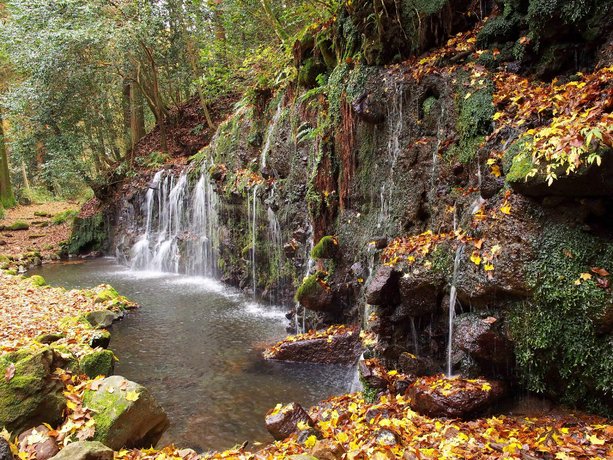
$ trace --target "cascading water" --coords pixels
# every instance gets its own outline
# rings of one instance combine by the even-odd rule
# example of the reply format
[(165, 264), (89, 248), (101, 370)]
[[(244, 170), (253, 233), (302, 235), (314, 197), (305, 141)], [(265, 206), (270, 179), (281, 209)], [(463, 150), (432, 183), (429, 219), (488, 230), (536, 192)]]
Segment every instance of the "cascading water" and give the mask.
[(390, 132), (387, 150), (389, 154), (389, 172), (381, 187), (379, 195), (380, 197), (380, 208), (378, 218), (377, 227), (382, 229), (389, 220), (390, 214), (390, 207), (392, 202), (394, 189), (394, 172), (401, 149), (401, 137), (404, 125), (404, 95), (402, 87), (395, 85), (394, 90), (394, 97), (388, 113), (387, 119), (391, 120), (389, 126)]
[(206, 173), (202, 173), (196, 185), (190, 190), (187, 173), (183, 173), (177, 177), (163, 170), (156, 173), (149, 187), (141, 210), (145, 217), (143, 226), (137, 229), (140, 235), (130, 251), (130, 265), (132, 269), (176, 273), (183, 272), (190, 275), (211, 276), (216, 275), (218, 240), (216, 232), (219, 201)]
[(447, 362), (447, 376), (452, 377), (452, 359), (453, 337), (453, 322), (455, 318), (455, 307), (457, 299), (457, 278), (460, 264), (464, 249), (464, 245), (460, 245), (456, 250), (454, 261), (452, 278), (450, 291), (448, 323), (448, 339)]
[(276, 132), (277, 126), (282, 114), (283, 110), (283, 98), (281, 98), (277, 106), (275, 113), (267, 130), (263, 148), (262, 148), (260, 160), (260, 165), (262, 170), (266, 169), (267, 158), (270, 151), (272, 141)]
[[(271, 207), (268, 207), (267, 211), (268, 227), (268, 235), (270, 247), (270, 251), (272, 256), (272, 262), (276, 266), (270, 268), (277, 274), (278, 279), (280, 279), (282, 275), (283, 263), (283, 238), (280, 224), (275, 213)], [(279, 297), (275, 295), (274, 302), (279, 304)]]
[(257, 274), (256, 255), (257, 233), (257, 224), (258, 202), (257, 191), (258, 193), (258, 185), (254, 185), (251, 196), (247, 203), (248, 207), (248, 219), (250, 224), (251, 246), (250, 256), (252, 285), (253, 295), (255, 299), (257, 290)]

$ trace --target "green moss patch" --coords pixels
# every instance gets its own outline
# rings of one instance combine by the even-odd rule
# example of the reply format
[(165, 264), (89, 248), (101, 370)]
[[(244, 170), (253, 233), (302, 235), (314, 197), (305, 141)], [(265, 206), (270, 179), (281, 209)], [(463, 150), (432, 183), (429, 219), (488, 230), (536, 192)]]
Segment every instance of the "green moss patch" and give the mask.
[(338, 241), (336, 237), (332, 236), (323, 236), (320, 240), (313, 248), (311, 252), (311, 257), (317, 259), (331, 259), (335, 257), (337, 253), (338, 249)]

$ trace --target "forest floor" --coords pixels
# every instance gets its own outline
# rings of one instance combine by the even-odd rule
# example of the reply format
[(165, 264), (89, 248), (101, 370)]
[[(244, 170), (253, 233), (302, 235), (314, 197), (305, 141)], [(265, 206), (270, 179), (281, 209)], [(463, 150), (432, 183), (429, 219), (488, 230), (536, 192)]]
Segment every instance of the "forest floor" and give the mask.
[[(61, 243), (68, 240), (71, 232), (72, 212), (78, 210), (80, 204), (76, 202), (54, 201), (41, 204), (22, 205), (6, 210), (4, 219), (0, 219), (0, 254), (9, 258), (19, 260), (26, 254), (36, 253), (40, 259), (46, 260), (57, 258)], [(24, 229), (11, 229), (15, 227)]]

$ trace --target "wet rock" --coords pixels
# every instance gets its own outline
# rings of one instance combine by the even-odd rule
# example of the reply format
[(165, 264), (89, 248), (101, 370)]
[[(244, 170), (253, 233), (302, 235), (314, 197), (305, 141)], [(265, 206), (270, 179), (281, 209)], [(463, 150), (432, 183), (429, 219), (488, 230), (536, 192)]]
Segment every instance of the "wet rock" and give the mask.
[(90, 323), (92, 327), (98, 329), (102, 329), (110, 327), (116, 319), (116, 315), (114, 312), (107, 310), (100, 310), (96, 311), (90, 312), (85, 316), (86, 320)]
[(349, 330), (342, 333), (335, 334), (330, 337), (324, 337), (301, 340), (293, 342), (284, 342), (279, 345), (268, 350), (265, 354), (267, 359), (298, 362), (306, 362), (330, 364), (353, 364), (358, 358), (362, 352), (362, 344), (357, 330)]
[(484, 174), (481, 183), (480, 194), (483, 199), (489, 199), (493, 197), (503, 188), (504, 184), (503, 180), (494, 176), (490, 174)]
[(88, 260), (102, 257), (103, 255), (102, 251), (93, 251), (86, 254), (79, 256), (82, 259)]
[(96, 331), (92, 337), (90, 341), (90, 346), (93, 348), (102, 348), (107, 349), (110, 343), (111, 335), (107, 330)]
[(438, 372), (439, 370), (434, 362), (427, 358), (419, 357), (407, 352), (403, 352), (399, 357), (398, 366), (402, 373), (418, 377), (428, 375), (432, 375)]
[(399, 278), (399, 286), (401, 302), (392, 316), (392, 321), (397, 322), (402, 321), (410, 317), (417, 317), (429, 314), (435, 311), (438, 307), (440, 294), (444, 281), (440, 275), (429, 271), (417, 273), (408, 273)]
[(275, 440), (283, 440), (298, 430), (298, 424), (302, 422), (313, 427), (314, 423), (308, 414), (299, 403), (292, 402), (280, 408), (276, 408), (268, 412), (265, 419), (266, 428)]
[(41, 425), (24, 432), (19, 435), (18, 442), (20, 450), (28, 453), (38, 460), (47, 460), (54, 456), (59, 452), (59, 448), (55, 438), (49, 436), (50, 429), (43, 425)]
[(513, 348), (511, 343), (504, 334), (502, 330), (502, 321), (492, 316), (488, 316), (471, 313), (460, 314), (455, 320), (454, 325), (455, 332), (453, 339), (453, 346), (465, 352), (477, 361), (481, 363), (491, 363), (503, 365), (510, 364), (513, 360)]
[(366, 302), (372, 305), (394, 305), (398, 300), (398, 281), (401, 273), (386, 265), (381, 265), (377, 270), (373, 278), (366, 289)]
[(113, 460), (114, 456), (114, 452), (102, 443), (94, 441), (80, 441), (78, 442), (72, 443), (65, 447), (61, 452), (54, 456), (51, 460)]
[(367, 411), (365, 415), (365, 420), (369, 423), (378, 418), (381, 419), (389, 419), (391, 414), (388, 408), (384, 406), (375, 405), (370, 407)]
[(374, 248), (378, 250), (381, 250), (386, 248), (388, 244), (388, 238), (384, 236), (376, 236), (371, 239), (371, 243)]
[(362, 277), (364, 274), (364, 269), (363, 265), (359, 262), (357, 262), (350, 266), (350, 271), (353, 276), (357, 278), (358, 277)]
[(351, 103), (353, 109), (358, 117), (367, 123), (372, 124), (381, 124), (385, 119), (385, 114), (383, 105), (378, 101), (375, 95), (368, 93), (363, 93)]
[[(0, 379), (0, 426), (4, 426), (8, 431), (19, 433), (29, 428), (45, 423), (54, 425), (62, 421), (62, 414), (67, 402), (63, 394), (64, 388), (60, 381), (54, 378), (53, 372), (59, 365), (60, 357), (49, 347), (34, 352), (21, 351), (5, 355), (0, 358), (0, 372), (3, 377)], [(9, 374), (14, 374), (10, 379), (4, 377)]]
[(500, 382), (479, 380), (475, 382), (471, 382), (461, 379), (440, 379), (436, 381), (422, 380), (415, 383), (409, 390), (409, 395), (412, 401), (411, 405), (412, 409), (421, 414), (431, 417), (461, 418), (466, 419), (474, 417), (486, 409), (503, 396), (504, 388)]
[(323, 439), (317, 441), (311, 451), (312, 455), (319, 460), (341, 460), (345, 452), (343, 446), (339, 443), (333, 440), (329, 439)]
[(298, 249), (300, 247), (300, 243), (294, 239), (293, 238), (290, 242), (286, 243), (283, 247), (284, 253), (287, 258), (291, 259), (295, 257)]
[(336, 309), (335, 305), (333, 303), (334, 297), (331, 288), (318, 280), (316, 275), (312, 275), (306, 278), (301, 287), (297, 292), (296, 298), (300, 303), (301, 305), (310, 310), (318, 312), (327, 312)]
[(131, 448), (148, 447), (155, 446), (164, 432), (169, 426), (168, 418), (165, 412), (145, 387), (119, 376), (112, 376), (101, 380), (97, 387), (86, 392), (84, 398), (84, 406), (93, 411), (93, 417), (96, 421), (96, 430), (93, 440), (101, 442), (114, 450), (124, 447)]
[(35, 340), (40, 343), (43, 344), (50, 344), (58, 341), (65, 337), (63, 334), (59, 333), (48, 333), (50, 334), (45, 334), (38, 336)]
[(13, 456), (10, 449), (10, 446), (6, 440), (1, 436), (0, 437), (0, 460), (13, 460)]
[(369, 360), (361, 360), (358, 366), (360, 378), (368, 387), (373, 388), (379, 390), (386, 390), (388, 385), (387, 381), (380, 371), (379, 367), (372, 366)]

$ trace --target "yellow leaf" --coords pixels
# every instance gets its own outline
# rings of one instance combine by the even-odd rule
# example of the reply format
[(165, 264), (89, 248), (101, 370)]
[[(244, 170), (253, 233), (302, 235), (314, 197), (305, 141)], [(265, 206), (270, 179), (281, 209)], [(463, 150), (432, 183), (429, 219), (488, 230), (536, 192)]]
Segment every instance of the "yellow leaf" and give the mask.
[(500, 210), (503, 214), (510, 215), (511, 213), (511, 208), (510, 204), (506, 203), (508, 204), (506, 204), (500, 208)]
[(493, 117), (493, 120), (496, 121), (501, 118), (504, 114), (503, 112), (496, 112)]
[(500, 177), (502, 175), (500, 167), (497, 165), (493, 165), (492, 167), (491, 165), (491, 170), (492, 174), (496, 177)]
[(464, 99), (466, 100), (467, 99), (471, 96), (471, 93), (470, 92), (466, 94)]
[(349, 437), (346, 432), (340, 432), (336, 437), (338, 441), (342, 443), (346, 443), (349, 441)]
[(391, 370), (386, 373), (390, 376), (394, 376), (398, 374), (398, 371), (396, 370)]
[(498, 244), (497, 244), (493, 246), (492, 247), (490, 251), (492, 255), (494, 255), (498, 253), (501, 249), (501, 246)]
[(597, 445), (604, 445), (605, 441), (601, 439), (594, 435), (592, 435), (588, 437), (588, 439), (592, 444)]
[(470, 259), (474, 264), (478, 266), (479, 265), (481, 264), (481, 260), (482, 260), (478, 252), (477, 253), (476, 251), (471, 254)]
[(484, 270), (487, 271), (493, 271), (495, 269), (494, 265), (490, 264), (485, 264), (484, 266)]
[(558, 452), (555, 456), (555, 459), (562, 460), (571, 460), (573, 457), (568, 456), (566, 453), (562, 452)]
[(585, 281), (590, 280), (592, 277), (592, 275), (588, 273), (581, 273), (579, 278)]
[(131, 391), (126, 394), (126, 400), (131, 401), (133, 402), (138, 400), (140, 395), (138, 392), (134, 391)]
[(299, 421), (297, 424), (297, 428), (302, 431), (307, 430), (310, 428), (309, 424), (303, 421)]
[(314, 435), (312, 435), (308, 437), (304, 444), (306, 448), (313, 448), (317, 441), (317, 437)]

